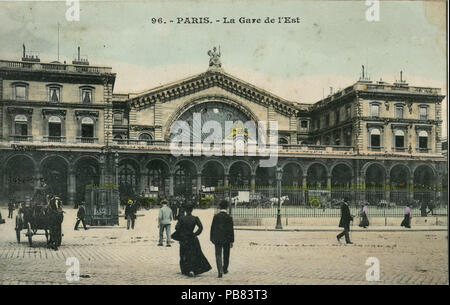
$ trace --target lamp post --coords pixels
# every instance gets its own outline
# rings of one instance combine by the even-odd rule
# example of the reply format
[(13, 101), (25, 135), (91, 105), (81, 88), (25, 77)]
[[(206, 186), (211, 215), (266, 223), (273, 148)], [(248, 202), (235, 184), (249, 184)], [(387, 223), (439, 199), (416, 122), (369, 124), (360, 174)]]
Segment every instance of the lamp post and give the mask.
[(278, 197), (277, 217), (276, 229), (282, 229), (281, 218), (281, 183), (283, 171), (284, 170), (280, 167), (279, 166), (276, 170), (277, 187)]

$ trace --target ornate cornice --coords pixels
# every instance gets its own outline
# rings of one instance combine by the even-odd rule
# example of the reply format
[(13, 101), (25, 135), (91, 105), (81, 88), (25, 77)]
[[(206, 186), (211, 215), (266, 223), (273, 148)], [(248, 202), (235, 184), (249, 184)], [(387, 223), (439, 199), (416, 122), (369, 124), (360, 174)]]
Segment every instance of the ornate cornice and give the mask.
[(33, 108), (29, 108), (13, 107), (8, 107), (7, 110), (8, 113), (11, 114), (21, 114), (32, 115), (33, 111)]
[(53, 116), (53, 115), (61, 117), (64, 119), (65, 119), (66, 115), (66, 110), (60, 109), (43, 109), (42, 112), (44, 120), (47, 116)]
[(99, 112), (97, 111), (79, 110), (76, 110), (75, 113), (77, 120), (79, 120), (83, 117), (91, 117), (97, 119), (99, 115)]

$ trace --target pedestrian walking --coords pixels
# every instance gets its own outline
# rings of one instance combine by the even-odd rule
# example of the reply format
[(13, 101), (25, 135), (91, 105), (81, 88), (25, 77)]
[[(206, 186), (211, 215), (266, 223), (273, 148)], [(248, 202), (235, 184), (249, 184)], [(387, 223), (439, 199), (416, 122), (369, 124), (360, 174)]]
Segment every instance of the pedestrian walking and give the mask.
[(348, 204), (348, 198), (344, 198), (344, 200), (341, 204), (341, 216), (339, 224), (339, 227), (345, 228), (344, 229), (341, 233), (337, 235), (337, 239), (339, 243), (341, 238), (343, 237), (341, 236), (345, 236), (346, 243), (349, 244), (353, 244), (350, 240), (349, 232), (350, 230), (350, 222), (353, 221), (353, 217), (350, 212)]
[(83, 226), (84, 230), (88, 230), (87, 226), (86, 228), (85, 219), (86, 211), (84, 205), (84, 201), (83, 201), (78, 205), (77, 220), (74, 229), (74, 230), (78, 230), (78, 226), (80, 223), (81, 222)]
[(229, 204), (225, 199), (219, 203), (220, 211), (214, 217), (212, 222), (210, 234), (210, 241), (214, 244), (215, 248), (215, 252), (216, 262), (218, 272), (218, 276), (220, 279), (223, 275), (228, 273), (230, 253), (234, 240), (234, 229), (232, 216), (228, 215), (228, 210)]
[(405, 207), (404, 214), (404, 218), (402, 222), (401, 221), (401, 226), (405, 227), (406, 228), (411, 228), (411, 210), (409, 206), (409, 204), (408, 203)]
[(173, 217), (172, 209), (168, 207), (168, 205), (167, 200), (163, 199), (161, 202), (161, 207), (159, 213), (158, 219), (159, 235), (159, 241), (158, 246), (163, 246), (163, 237), (164, 229), (166, 232), (166, 245), (167, 247), (171, 247), (171, 238), (170, 240), (171, 235), (170, 230)]
[(359, 226), (365, 228), (367, 228), (369, 226), (368, 213), (368, 208), (367, 204), (363, 204), (365, 205), (362, 205), (360, 213), (360, 221)]
[(133, 200), (129, 199), (125, 208), (125, 217), (127, 221), (127, 230), (131, 229), (134, 229), (135, 224), (136, 214), (135, 206)]
[(13, 200), (11, 199), (8, 204), (8, 218), (12, 218), (11, 219), (13, 218), (14, 204)]
[[(180, 268), (182, 274), (192, 277), (211, 270), (211, 267), (208, 261), (202, 252), (200, 244), (197, 236), (200, 235), (203, 229), (202, 223), (198, 217), (192, 215), (193, 205), (187, 205), (185, 208), (186, 216), (180, 217), (176, 227), (176, 231), (172, 235), (172, 239), (180, 241)], [(195, 227), (199, 228), (194, 232)]]

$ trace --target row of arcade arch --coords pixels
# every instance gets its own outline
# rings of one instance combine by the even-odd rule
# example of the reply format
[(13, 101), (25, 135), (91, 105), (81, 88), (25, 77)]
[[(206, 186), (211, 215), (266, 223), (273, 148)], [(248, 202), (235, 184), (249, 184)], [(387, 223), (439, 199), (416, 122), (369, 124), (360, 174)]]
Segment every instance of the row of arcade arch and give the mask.
[[(117, 177), (121, 197), (140, 195), (157, 192), (159, 196), (184, 195), (191, 195), (204, 188), (223, 186), (248, 187), (253, 186), (276, 187), (276, 168), (253, 167), (245, 160), (236, 160), (227, 166), (218, 159), (204, 161), (201, 166), (188, 159), (182, 159), (171, 165), (162, 158), (153, 159), (142, 165), (135, 158), (124, 157), (119, 159)], [(407, 193), (420, 200), (420, 192), (430, 191), (440, 184), (437, 180), (435, 170), (429, 164), (421, 164), (412, 168), (404, 164), (398, 164), (388, 168), (377, 162), (369, 163), (361, 169), (360, 175), (356, 175), (350, 163), (343, 162), (334, 164), (328, 167), (323, 163), (311, 161), (287, 161), (279, 163), (283, 167), (282, 186), (295, 188), (343, 190), (363, 185), (370, 200), (395, 199), (400, 200)], [(34, 187), (41, 181), (45, 181), (55, 193), (61, 196), (64, 202), (81, 201), (87, 185), (98, 185), (101, 181), (102, 170), (98, 159), (93, 156), (83, 156), (70, 162), (65, 157), (58, 155), (47, 156), (37, 163), (28, 155), (14, 155), (7, 159), (2, 168), (2, 186), (4, 194), (10, 198), (22, 199), (33, 192)], [(385, 187), (389, 186), (389, 194), (386, 195)]]

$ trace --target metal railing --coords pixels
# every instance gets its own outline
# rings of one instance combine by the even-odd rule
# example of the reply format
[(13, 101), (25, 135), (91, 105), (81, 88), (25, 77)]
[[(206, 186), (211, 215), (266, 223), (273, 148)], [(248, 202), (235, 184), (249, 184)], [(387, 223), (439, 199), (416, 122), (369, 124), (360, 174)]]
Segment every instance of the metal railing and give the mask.
[[(369, 206), (369, 217), (400, 217), (404, 215), (405, 204), (409, 204), (413, 217), (422, 215), (421, 207), (433, 207), (433, 215), (448, 215), (447, 205), (439, 201), (436, 190), (422, 189), (418, 190), (398, 189), (389, 190), (383, 189), (356, 190), (348, 188), (334, 189), (300, 188), (292, 187), (282, 187), (281, 192), (281, 217), (340, 217), (340, 205), (343, 199), (347, 197), (352, 214), (358, 216), (363, 203)], [(213, 191), (203, 192), (202, 196), (211, 200), (216, 207), (222, 199), (231, 202), (233, 218), (261, 218), (276, 217), (278, 201), (277, 187), (267, 187), (231, 186), (229, 187), (217, 187)]]

